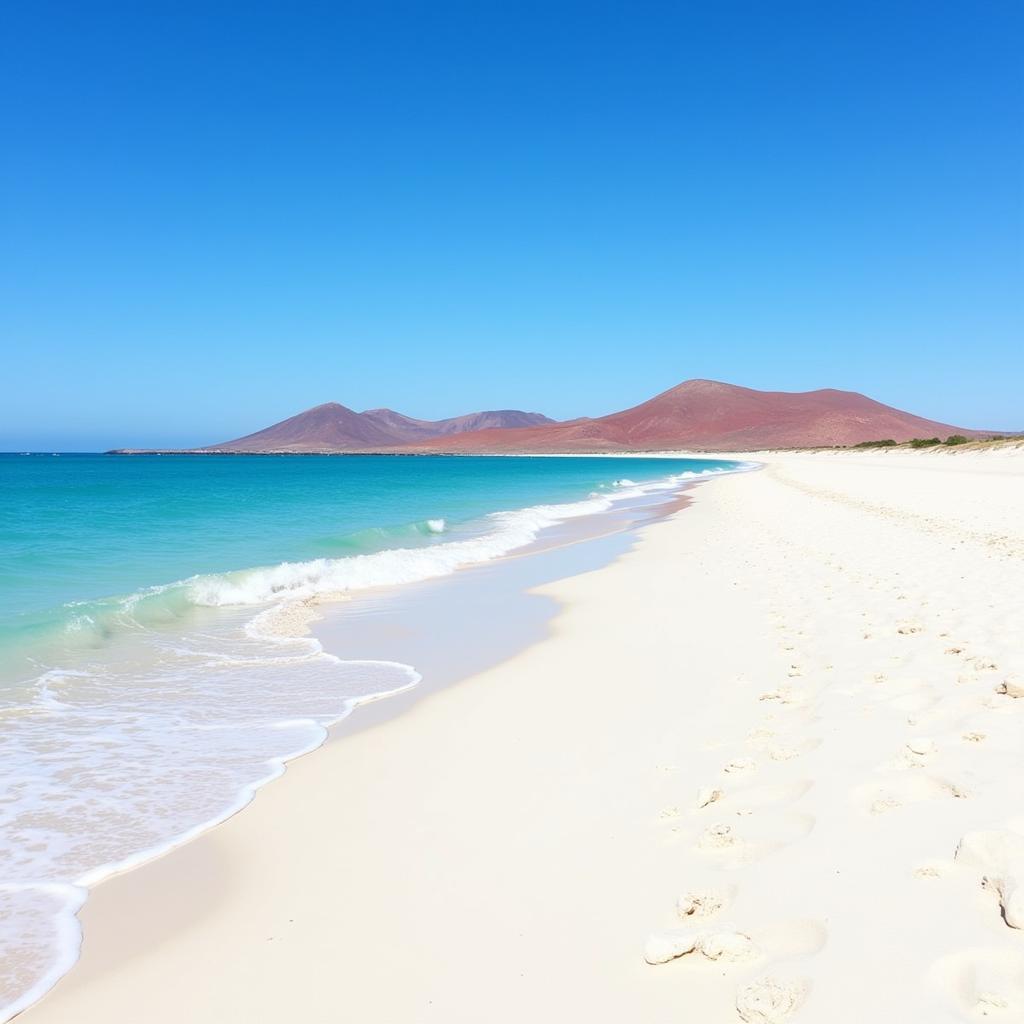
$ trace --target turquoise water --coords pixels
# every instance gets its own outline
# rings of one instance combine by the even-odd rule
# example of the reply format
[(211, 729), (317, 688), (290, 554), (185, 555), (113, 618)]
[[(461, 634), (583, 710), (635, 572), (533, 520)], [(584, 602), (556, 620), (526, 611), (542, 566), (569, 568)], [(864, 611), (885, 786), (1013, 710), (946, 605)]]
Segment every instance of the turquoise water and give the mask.
[(317, 603), (437, 577), (523, 549), (558, 523), (676, 491), (688, 478), (740, 468), (735, 463), (657, 459), (547, 458), (1, 455), (0, 462), (0, 756), (5, 776), (0, 818), (0, 1021), (34, 1001), (74, 962), (81, 938), (75, 914), (91, 885), (189, 838), (240, 808), (288, 759), (323, 742), (328, 728), (360, 703), (416, 684), (415, 667), (395, 663), (342, 660), (307, 634)]
[(194, 576), (293, 561), (329, 558), (437, 540), (426, 522), (443, 519), (449, 531), (495, 511), (576, 500), (623, 477), (642, 482), (681, 471), (678, 461), (556, 458), (344, 457), (190, 456), (0, 455), (0, 640), (62, 617), (66, 603), (107, 598)]

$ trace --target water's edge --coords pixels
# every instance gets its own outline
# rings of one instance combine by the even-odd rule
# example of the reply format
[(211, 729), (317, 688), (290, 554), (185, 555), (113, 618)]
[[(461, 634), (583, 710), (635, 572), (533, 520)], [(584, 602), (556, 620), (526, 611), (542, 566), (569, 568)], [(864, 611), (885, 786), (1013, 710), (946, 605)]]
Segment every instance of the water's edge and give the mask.
[[(350, 604), (321, 599), (300, 621), (284, 623), (290, 633), (293, 626), (299, 635), (287, 638), (314, 644), (329, 660), (347, 666), (386, 668), (403, 677), (400, 686), (345, 700), (338, 714), (329, 719), (297, 719), (280, 725), (309, 727), (308, 740), (291, 751), (266, 759), (266, 772), (239, 791), (236, 801), (218, 814), (163, 843), (88, 872), (72, 886), (40, 884), (66, 903), (60, 926), (64, 954), (34, 985), (4, 1009), (4, 1019), (17, 1015), (44, 996), (74, 965), (80, 956), (81, 933), (77, 918), (91, 890), (107, 880), (170, 853), (220, 825), (248, 806), (263, 786), (284, 774), (289, 762), (353, 731), (369, 728), (398, 715), (430, 693), (486, 669), (542, 640), (557, 609), (555, 602), (528, 594), (530, 587), (597, 569), (612, 562), (632, 547), (641, 527), (670, 516), (688, 503), (681, 496), (703, 478), (687, 479), (636, 508), (602, 509), (573, 520), (568, 528), (546, 526), (540, 533), (562, 533), (553, 539), (540, 537), (484, 563), (458, 567), (454, 573), (437, 579), (394, 584), (363, 593)], [(492, 646), (473, 665), (445, 663), (437, 631), (425, 628), (420, 614), (420, 635), (434, 637), (433, 650), (403, 657), (386, 625), (403, 618), (417, 620), (416, 609), (433, 608), (440, 619), (445, 602), (465, 600), (466, 590), (500, 592), (508, 608), (517, 608), (500, 617), (503, 647)], [(368, 635), (393, 652), (388, 656), (361, 656), (352, 648), (366, 645)], [(374, 629), (367, 629), (366, 614), (378, 616)], [(730, 473), (755, 468), (749, 464), (738, 464)], [(533, 605), (534, 613), (521, 616), (525, 604)], [(307, 628), (316, 617), (311, 640)], [(544, 605), (542, 615), (535, 614), (539, 602)], [(526, 621), (530, 629), (516, 631)]]

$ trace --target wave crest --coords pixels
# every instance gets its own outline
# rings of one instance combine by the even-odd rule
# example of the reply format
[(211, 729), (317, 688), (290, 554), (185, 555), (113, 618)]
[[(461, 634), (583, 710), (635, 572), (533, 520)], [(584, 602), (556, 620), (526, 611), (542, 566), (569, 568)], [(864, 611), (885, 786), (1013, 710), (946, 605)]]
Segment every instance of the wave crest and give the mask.
[[(212, 607), (259, 605), (282, 600), (305, 600), (329, 593), (340, 594), (377, 587), (419, 582), (447, 575), (468, 566), (493, 560), (534, 542), (542, 530), (567, 520), (606, 511), (616, 502), (673, 489), (690, 479), (729, 471), (714, 469), (697, 472), (689, 471), (643, 485), (622, 479), (613, 494), (595, 494), (578, 502), (530, 506), (520, 510), (496, 512), (483, 518), (486, 530), (478, 536), (417, 547), (397, 547), (364, 554), (283, 563), (236, 572), (198, 576), (184, 582), (190, 601), (197, 606)], [(427, 528), (433, 535), (448, 531), (444, 519), (426, 521)]]

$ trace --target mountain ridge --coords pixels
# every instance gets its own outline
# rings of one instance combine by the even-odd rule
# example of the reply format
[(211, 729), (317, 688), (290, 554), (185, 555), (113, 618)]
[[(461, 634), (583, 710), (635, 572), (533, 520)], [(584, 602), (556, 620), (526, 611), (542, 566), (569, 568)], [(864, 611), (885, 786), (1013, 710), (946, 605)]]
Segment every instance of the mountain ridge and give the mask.
[(336, 402), (327, 402), (313, 407), (263, 429), (236, 439), (192, 450), (214, 452), (271, 452), (294, 453), (324, 451), (355, 451), (390, 448), (475, 430), (536, 426), (555, 423), (544, 415), (516, 410), (490, 410), (434, 421), (414, 419), (387, 407), (358, 412)]
[(740, 451), (776, 447), (842, 446), (890, 438), (897, 441), (956, 433), (979, 437), (983, 432), (930, 420), (891, 407), (856, 392), (828, 388), (805, 392), (767, 392), (707, 379), (687, 380), (634, 407), (598, 418), (553, 424), (541, 429), (525, 428), (512, 432), (479, 431), (446, 440), (443, 446), (431, 441), (417, 444), (417, 450), (495, 452), (521, 451), (538, 453), (676, 449)]
[(513, 410), (489, 410), (433, 421), (416, 419), (385, 407), (358, 412), (336, 402), (323, 403), (244, 437), (186, 451), (201, 453), (266, 453), (270, 454), (343, 453), (574, 453), (683, 449), (732, 451), (850, 445), (876, 440), (906, 441), (913, 438), (959, 434), (971, 437), (987, 433), (923, 418), (883, 404), (860, 393), (829, 388), (803, 392), (762, 391), (708, 379), (686, 380), (633, 407), (603, 416), (558, 422), (540, 414)]

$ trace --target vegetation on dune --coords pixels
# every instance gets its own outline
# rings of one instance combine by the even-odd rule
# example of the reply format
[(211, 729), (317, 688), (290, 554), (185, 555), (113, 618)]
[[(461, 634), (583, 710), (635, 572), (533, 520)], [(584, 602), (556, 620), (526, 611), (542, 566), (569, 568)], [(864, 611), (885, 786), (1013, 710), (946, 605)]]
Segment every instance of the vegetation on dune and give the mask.
[(943, 440), (938, 437), (924, 438), (916, 438), (903, 442), (898, 442), (892, 439), (885, 439), (864, 441), (847, 447), (854, 449), (870, 449), (896, 447), (908, 447), (914, 449), (919, 449), (940, 446), (952, 447), (967, 444), (984, 444), (1017, 439), (1003, 435), (995, 435), (985, 438), (977, 437), (973, 438), (960, 434), (953, 434)]

